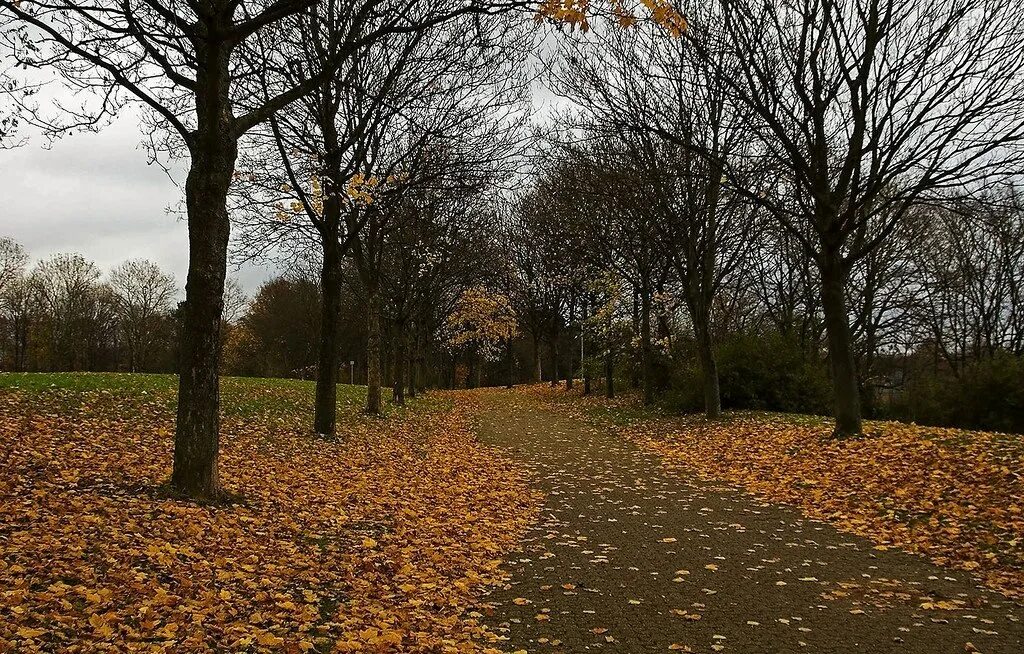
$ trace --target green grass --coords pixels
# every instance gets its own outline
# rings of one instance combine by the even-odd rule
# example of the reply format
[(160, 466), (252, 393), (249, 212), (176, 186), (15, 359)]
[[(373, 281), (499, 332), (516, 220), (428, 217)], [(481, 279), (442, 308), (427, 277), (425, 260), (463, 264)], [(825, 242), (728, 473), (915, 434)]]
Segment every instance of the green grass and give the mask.
[[(7, 391), (46, 396), (50, 400), (58, 400), (65, 405), (80, 404), (100, 395), (127, 404), (141, 402), (162, 404), (168, 411), (176, 407), (178, 379), (176, 375), (161, 374), (60, 372), (56, 373), (0, 373), (0, 393)], [(312, 415), (315, 383), (311, 381), (273, 378), (221, 377), (221, 413), (225, 418), (254, 419), (260, 417), (282, 418)], [(338, 419), (360, 414), (365, 401), (366, 386), (338, 384)], [(407, 409), (391, 404), (389, 389), (383, 389), (385, 413), (420, 408), (433, 404), (438, 400), (416, 398), (408, 401)]]
[(54, 373), (0, 373), (0, 389), (12, 389), (33, 392), (58, 390), (79, 391), (146, 391), (151, 392), (174, 391), (177, 386), (177, 377), (173, 375), (155, 374), (103, 373), (78, 372), (58, 372)]

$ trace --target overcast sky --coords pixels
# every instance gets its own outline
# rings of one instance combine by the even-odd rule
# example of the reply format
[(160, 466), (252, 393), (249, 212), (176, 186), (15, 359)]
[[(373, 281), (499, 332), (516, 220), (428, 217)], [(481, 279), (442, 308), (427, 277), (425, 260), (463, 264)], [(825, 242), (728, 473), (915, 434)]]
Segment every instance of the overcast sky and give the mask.
[[(160, 167), (148, 165), (136, 117), (127, 115), (97, 134), (73, 134), (44, 149), (39, 138), (15, 150), (0, 150), (0, 235), (12, 238), (25, 246), (33, 262), (58, 252), (78, 252), (95, 262), (104, 272), (128, 258), (148, 258), (175, 275), (183, 288), (187, 269), (187, 228), (182, 216), (167, 210), (178, 208), (182, 192)], [(250, 293), (274, 271), (252, 266), (234, 273)]]
[[(116, 121), (99, 132), (69, 135), (46, 147), (46, 139), (29, 134), (28, 144), (12, 150), (0, 150), (0, 238), (7, 236), (24, 245), (33, 263), (58, 252), (77, 252), (96, 263), (103, 272), (128, 259), (147, 258), (174, 275), (183, 290), (187, 269), (187, 232), (181, 202), (184, 190), (174, 183), (184, 184), (185, 161), (180, 163), (173, 180), (158, 165), (148, 165), (136, 110), (130, 104)], [(249, 265), (239, 270), (229, 267), (229, 275), (237, 278), (249, 294), (277, 272), (269, 263), (265, 266)], [(532, 86), (534, 106), (548, 113), (561, 103), (537, 82)]]

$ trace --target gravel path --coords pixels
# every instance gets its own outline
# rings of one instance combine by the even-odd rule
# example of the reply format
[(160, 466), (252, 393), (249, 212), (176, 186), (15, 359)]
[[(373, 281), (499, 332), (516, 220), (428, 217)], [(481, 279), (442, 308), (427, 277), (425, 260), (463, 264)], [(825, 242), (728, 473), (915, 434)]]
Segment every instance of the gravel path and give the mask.
[(891, 652), (931, 654), (966, 652), (1021, 654), (1024, 650), (1024, 608), (973, 584), (964, 573), (934, 566), (921, 558), (897, 552), (875, 550), (869, 541), (841, 533), (825, 523), (807, 519), (794, 510), (762, 502), (742, 493), (666, 474), (657, 460), (605, 429), (581, 423), (518, 393), (486, 393), (479, 427), (482, 441), (503, 447), (535, 471), (535, 485), (548, 495), (540, 520), (524, 540), (522, 552), (506, 564), (512, 580), (488, 598), (495, 606), (490, 625), (510, 638), (503, 650), (534, 652), (764, 652)]

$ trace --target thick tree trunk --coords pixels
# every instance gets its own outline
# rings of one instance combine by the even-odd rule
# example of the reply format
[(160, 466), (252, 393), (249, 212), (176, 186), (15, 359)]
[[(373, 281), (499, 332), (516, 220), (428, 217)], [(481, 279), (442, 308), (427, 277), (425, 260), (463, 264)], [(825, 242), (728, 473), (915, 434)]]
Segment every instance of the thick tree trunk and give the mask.
[(189, 243), (189, 262), (182, 324), (178, 398), (173, 469), (171, 483), (173, 488), (192, 497), (213, 498), (218, 492), (217, 460), (219, 447), (219, 361), (221, 341), (220, 337), (230, 224), (226, 204), (237, 153), (237, 144), (228, 127), (200, 135), (194, 151), (185, 189)]
[(367, 289), (368, 296), (367, 311), (367, 388), (366, 413), (376, 415), (381, 414), (381, 339), (380, 316), (381, 310), (380, 304), (379, 289), (374, 285)]
[(862, 433), (860, 399), (845, 297), (845, 286), (846, 276), (837, 254), (826, 261), (821, 270), (822, 282), (822, 301), (835, 399), (835, 416), (836, 424), (834, 437), (841, 438)]
[(650, 289), (646, 288), (641, 291), (641, 313), (640, 317), (641, 335), (641, 345), (643, 401), (644, 405), (651, 405), (654, 401), (653, 374), (653, 356), (651, 340), (651, 323), (650, 319), (652, 304)]
[(721, 413), (720, 391), (716, 357), (708, 326), (706, 324), (696, 329), (698, 354), (702, 371), (705, 412), (706, 417), (713, 419), (718, 418)]
[(395, 350), (394, 361), (393, 398), (394, 402), (403, 407), (405, 403), (405, 392), (404, 388), (405, 372), (404, 368), (407, 355), (407, 340), (406, 325), (405, 321), (398, 321), (395, 325)]
[(334, 436), (336, 432), (336, 415), (338, 372), (338, 355), (342, 284), (340, 247), (337, 234), (328, 233), (323, 235), (323, 263), (321, 273), (321, 322), (314, 410), (314, 431), (324, 436)]

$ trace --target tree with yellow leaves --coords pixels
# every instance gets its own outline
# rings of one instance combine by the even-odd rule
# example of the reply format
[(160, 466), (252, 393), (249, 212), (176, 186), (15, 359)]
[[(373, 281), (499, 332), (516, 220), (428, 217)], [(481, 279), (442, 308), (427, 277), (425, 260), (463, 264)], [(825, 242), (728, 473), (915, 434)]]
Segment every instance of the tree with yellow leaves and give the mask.
[(445, 341), (451, 349), (466, 349), (469, 354), (471, 372), (474, 367), (477, 375), (476, 384), (479, 385), (481, 366), (479, 361), (493, 361), (498, 359), (516, 336), (518, 328), (515, 312), (508, 297), (500, 293), (481, 287), (474, 287), (463, 291), (445, 324)]

